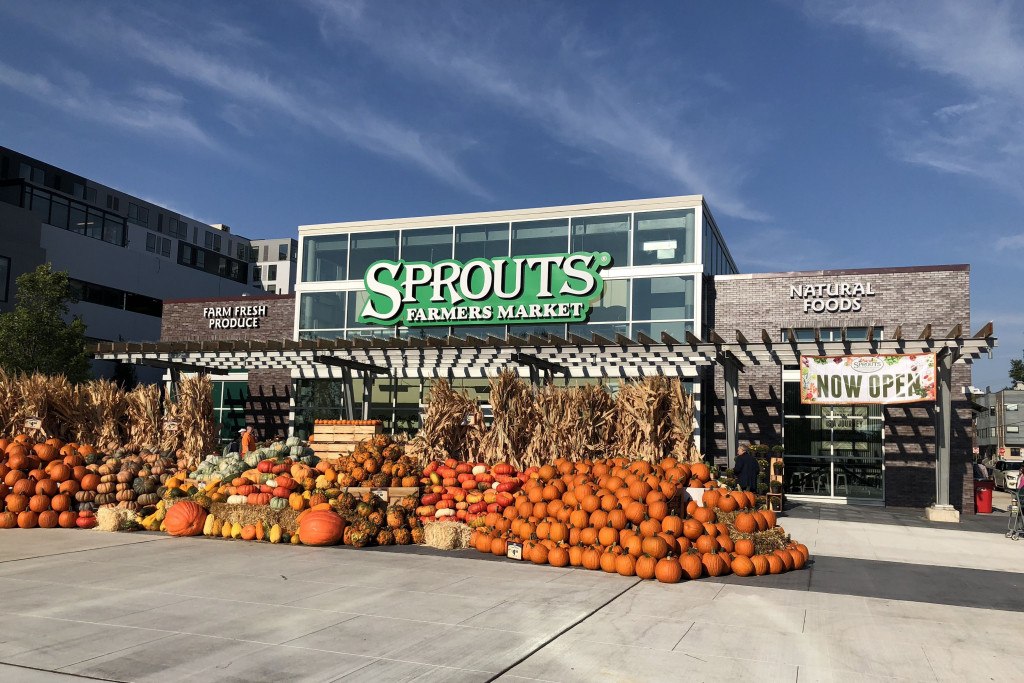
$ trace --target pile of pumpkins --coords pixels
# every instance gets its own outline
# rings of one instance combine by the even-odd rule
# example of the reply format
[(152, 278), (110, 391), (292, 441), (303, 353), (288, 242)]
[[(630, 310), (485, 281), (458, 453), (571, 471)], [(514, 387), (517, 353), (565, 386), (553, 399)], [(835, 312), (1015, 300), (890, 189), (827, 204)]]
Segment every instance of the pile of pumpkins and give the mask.
[(118, 458), (106, 458), (87, 445), (64, 443), (56, 438), (38, 442), (26, 435), (18, 435), (12, 440), (0, 438), (0, 528), (93, 528), (96, 524), (94, 511), (99, 507), (120, 507), (132, 510), (156, 504), (160, 500), (162, 480), (168, 476), (174, 460), (153, 454), (135, 455)]
[(423, 470), (423, 492), (415, 512), (421, 522), (436, 521), (459, 521), (475, 526), (489, 513), (502, 513), (514, 500), (514, 495), (540, 468), (533, 467), (521, 473), (508, 463), (498, 463), (490, 466), (483, 463), (459, 462), (454, 459), (430, 462)]
[(415, 461), (405, 454), (404, 445), (389, 435), (379, 434), (364, 440), (358, 444), (352, 454), (332, 459), (330, 471), (338, 487), (365, 487), (376, 488), (399, 487), (415, 487), (420, 485), (422, 471)]
[[(469, 544), (481, 552), (505, 556), (510, 542), (522, 543), (522, 560), (561, 567), (571, 566), (672, 583), (706, 576), (775, 574), (804, 567), (810, 556), (806, 546), (792, 542), (777, 525), (773, 510), (756, 510), (754, 494), (717, 488), (704, 463), (685, 464), (668, 457), (656, 464), (615, 459), (571, 462), (561, 458), (538, 469), (515, 496), (515, 502), (502, 512), (487, 512), (483, 525), (473, 532)], [(682, 489), (696, 484), (704, 488), (701, 504), (692, 499), (683, 505)]]

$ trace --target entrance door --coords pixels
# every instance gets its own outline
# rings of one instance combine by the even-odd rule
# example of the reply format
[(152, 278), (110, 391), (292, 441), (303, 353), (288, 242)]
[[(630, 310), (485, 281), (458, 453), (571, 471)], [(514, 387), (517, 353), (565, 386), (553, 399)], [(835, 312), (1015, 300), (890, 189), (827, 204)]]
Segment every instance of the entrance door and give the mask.
[[(808, 406), (799, 404), (799, 387), (794, 387), (796, 404), (787, 400), (784, 426), (785, 462), (785, 490), (790, 495), (880, 503), (884, 497), (883, 417), (881, 407), (872, 405)], [(785, 389), (787, 399), (793, 394), (787, 381)]]

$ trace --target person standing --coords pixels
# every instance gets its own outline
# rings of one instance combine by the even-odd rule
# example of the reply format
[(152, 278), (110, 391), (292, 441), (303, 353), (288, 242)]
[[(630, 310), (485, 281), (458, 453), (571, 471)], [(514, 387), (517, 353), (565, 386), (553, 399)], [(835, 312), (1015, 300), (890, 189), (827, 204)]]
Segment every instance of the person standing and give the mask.
[(240, 455), (244, 457), (248, 453), (256, 449), (256, 440), (251, 426), (247, 426), (245, 429), (241, 430), (241, 446)]
[(748, 450), (746, 446), (741, 445), (737, 449), (736, 458), (734, 468), (737, 482), (741, 490), (755, 492), (756, 494), (757, 483), (760, 467), (755, 457)]

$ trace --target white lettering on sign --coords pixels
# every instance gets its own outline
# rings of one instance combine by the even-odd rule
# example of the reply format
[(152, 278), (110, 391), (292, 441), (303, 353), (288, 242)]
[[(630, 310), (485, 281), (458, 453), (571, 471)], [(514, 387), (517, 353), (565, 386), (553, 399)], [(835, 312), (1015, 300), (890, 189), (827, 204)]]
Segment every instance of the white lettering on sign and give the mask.
[(267, 316), (268, 310), (267, 305), (236, 305), (238, 306), (214, 307), (203, 307), (203, 315), (209, 322), (209, 329), (258, 329), (262, 318)]
[(834, 313), (857, 312), (862, 311), (862, 298), (876, 295), (871, 283), (847, 283), (806, 284), (790, 286), (790, 299), (802, 299), (804, 313)]

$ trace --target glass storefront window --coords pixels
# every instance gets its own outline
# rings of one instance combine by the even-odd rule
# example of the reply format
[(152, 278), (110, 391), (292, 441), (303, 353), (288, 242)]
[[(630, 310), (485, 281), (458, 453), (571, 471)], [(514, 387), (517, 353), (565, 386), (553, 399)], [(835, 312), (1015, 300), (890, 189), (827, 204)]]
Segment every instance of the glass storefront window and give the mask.
[(365, 290), (358, 290), (345, 293), (348, 302), (345, 326), (349, 328), (359, 327), (361, 324), (356, 320), (364, 307), (368, 297)]
[(694, 314), (694, 286), (692, 276), (671, 276), (641, 279), (633, 280), (632, 320), (651, 320), (692, 319)]
[(398, 260), (398, 231), (385, 231), (383, 232), (361, 233), (351, 233), (349, 269), (349, 279), (362, 279), (367, 268), (373, 263), (380, 260)]
[(603, 293), (601, 297), (591, 302), (589, 322), (606, 322), (625, 321), (629, 319), (629, 304), (630, 280), (605, 280)]
[(564, 219), (512, 223), (511, 254), (519, 256), (565, 253), (568, 247), (568, 221)]
[(474, 258), (484, 258), (491, 259), (509, 256), (508, 246), (509, 232), (508, 223), (468, 226), (455, 227), (455, 259), (462, 262), (466, 262)]
[(349, 239), (348, 234), (334, 235), (313, 236), (304, 238), (304, 258), (303, 281), (312, 282), (345, 280), (347, 276), (348, 243)]
[(300, 329), (334, 329), (343, 327), (345, 319), (345, 292), (319, 292), (313, 293), (301, 294), (299, 324)]
[(587, 325), (569, 325), (569, 332), (577, 335), (585, 339), (590, 340), (592, 335), (596, 334), (608, 340), (614, 340), (616, 335), (620, 334), (627, 337), (629, 336), (629, 327), (628, 323), (619, 323), (621, 324)]
[(435, 262), (452, 258), (453, 237), (451, 228), (402, 230), (401, 260), (408, 261)]
[(662, 332), (666, 332), (675, 339), (681, 342), (685, 341), (687, 332), (693, 333), (693, 323), (688, 321), (662, 321), (664, 322), (636, 323), (632, 323), (632, 338), (636, 338), (637, 332), (641, 332), (656, 341), (660, 341)]
[(687, 209), (678, 211), (635, 213), (635, 229), (633, 255), (633, 265), (651, 265), (671, 263), (694, 263), (694, 210)]
[(629, 266), (629, 215), (619, 215), (617, 216), (601, 216), (578, 218), (574, 218), (572, 222), (572, 239), (570, 252), (585, 251), (591, 252), (602, 251), (612, 254), (612, 267)]
[(534, 325), (526, 324), (509, 325), (509, 334), (522, 338), (531, 335), (543, 336), (546, 335), (552, 335), (564, 338), (566, 334), (566, 324), (560, 324)]
[(506, 334), (506, 329), (504, 325), (492, 325), (488, 326), (455, 326), (453, 329), (453, 335), (460, 338), (464, 338), (471, 335), (479, 339), (487, 339), (488, 336), (493, 336), (499, 338), (504, 338)]

